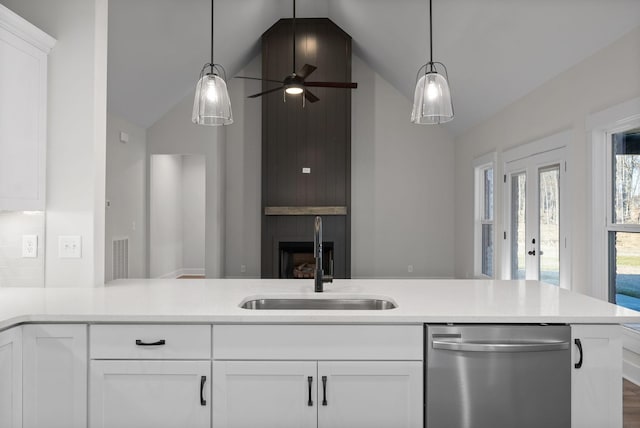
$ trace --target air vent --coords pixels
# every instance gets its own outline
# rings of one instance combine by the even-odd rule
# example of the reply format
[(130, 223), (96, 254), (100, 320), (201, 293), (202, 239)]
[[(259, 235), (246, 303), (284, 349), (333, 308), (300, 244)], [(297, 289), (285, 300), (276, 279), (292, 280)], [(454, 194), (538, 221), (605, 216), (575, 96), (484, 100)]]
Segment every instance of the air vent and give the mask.
[(129, 241), (128, 237), (122, 237), (118, 238), (114, 238), (112, 247), (113, 261), (113, 280), (129, 278)]

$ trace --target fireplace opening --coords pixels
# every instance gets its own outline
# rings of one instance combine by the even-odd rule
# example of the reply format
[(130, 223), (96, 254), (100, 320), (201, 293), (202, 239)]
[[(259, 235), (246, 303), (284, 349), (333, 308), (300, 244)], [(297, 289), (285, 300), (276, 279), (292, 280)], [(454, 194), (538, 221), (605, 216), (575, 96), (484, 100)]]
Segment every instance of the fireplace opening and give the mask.
[[(279, 278), (314, 278), (315, 269), (314, 246), (314, 242), (280, 242), (279, 247), (280, 261)], [(323, 268), (325, 275), (333, 275), (334, 246), (333, 242), (323, 242)]]

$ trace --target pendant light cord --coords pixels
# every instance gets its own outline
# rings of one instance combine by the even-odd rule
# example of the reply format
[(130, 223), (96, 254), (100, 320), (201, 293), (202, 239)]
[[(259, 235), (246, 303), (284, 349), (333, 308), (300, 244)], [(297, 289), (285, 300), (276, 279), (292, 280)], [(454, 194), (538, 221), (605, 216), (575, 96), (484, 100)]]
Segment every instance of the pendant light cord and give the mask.
[(214, 59), (214, 0), (211, 0), (211, 60), (210, 64), (211, 68), (211, 72), (213, 75), (214, 69), (213, 63)]
[(293, 27), (293, 72), (295, 75), (296, 67), (296, 15), (296, 0), (293, 0), (293, 19), (292, 23)]
[(430, 43), (430, 63), (433, 64), (433, 32), (432, 11), (432, 0), (429, 0), (429, 23)]

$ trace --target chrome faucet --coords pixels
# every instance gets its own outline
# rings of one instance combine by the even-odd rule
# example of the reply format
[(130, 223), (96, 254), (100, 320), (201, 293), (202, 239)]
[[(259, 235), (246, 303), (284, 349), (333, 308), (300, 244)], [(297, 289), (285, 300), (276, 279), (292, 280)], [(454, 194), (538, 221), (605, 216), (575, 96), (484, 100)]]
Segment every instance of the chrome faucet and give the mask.
[(322, 235), (322, 220), (320, 216), (316, 216), (314, 224), (314, 252), (315, 264), (314, 285), (315, 283), (314, 292), (323, 292), (324, 290), (323, 286), (325, 282), (332, 282), (333, 278), (332, 276), (324, 276), (323, 265)]

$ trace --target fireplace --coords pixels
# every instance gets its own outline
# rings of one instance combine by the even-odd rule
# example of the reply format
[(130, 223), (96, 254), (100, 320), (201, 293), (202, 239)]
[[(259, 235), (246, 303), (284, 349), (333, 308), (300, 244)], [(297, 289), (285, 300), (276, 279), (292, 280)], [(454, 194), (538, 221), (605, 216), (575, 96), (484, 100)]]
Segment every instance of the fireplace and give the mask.
[[(279, 278), (314, 278), (315, 264), (313, 242), (279, 242)], [(325, 275), (333, 275), (334, 271), (334, 246), (333, 242), (323, 242), (323, 268)]]

